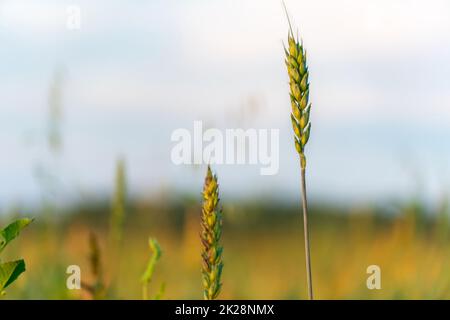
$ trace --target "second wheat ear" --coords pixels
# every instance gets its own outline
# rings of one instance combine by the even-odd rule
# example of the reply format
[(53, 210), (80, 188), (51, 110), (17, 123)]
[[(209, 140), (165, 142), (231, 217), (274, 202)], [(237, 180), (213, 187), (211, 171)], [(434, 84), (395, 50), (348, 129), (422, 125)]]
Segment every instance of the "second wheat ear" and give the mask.
[(202, 230), (200, 235), (203, 248), (202, 253), (202, 269), (204, 296), (204, 300), (213, 300), (217, 298), (222, 287), (221, 278), (223, 267), (222, 256), (223, 248), (220, 244), (220, 240), (222, 232), (222, 212), (219, 206), (219, 193), (217, 176), (213, 174), (208, 165), (203, 191), (203, 199), (201, 223)]
[(311, 263), (309, 236), (308, 215), (308, 211), (306, 191), (306, 177), (305, 179), (306, 164), (305, 147), (309, 139), (311, 130), (310, 115), (311, 105), (309, 101), (309, 74), (306, 59), (306, 54), (302, 42), (295, 38), (289, 21), (290, 28), (288, 36), (288, 48), (285, 47), (285, 63), (287, 67), (289, 78), (291, 108), (291, 118), (294, 134), (294, 143), (300, 159), (302, 200), (305, 250), (308, 293), (309, 299), (313, 300), (313, 293)]

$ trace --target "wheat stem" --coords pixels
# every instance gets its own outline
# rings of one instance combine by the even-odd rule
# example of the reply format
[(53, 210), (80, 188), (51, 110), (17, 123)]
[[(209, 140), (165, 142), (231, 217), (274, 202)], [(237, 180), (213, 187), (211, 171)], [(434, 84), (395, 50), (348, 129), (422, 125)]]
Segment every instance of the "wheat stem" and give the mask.
[(310, 251), (309, 236), (308, 213), (307, 198), (306, 191), (306, 187), (305, 168), (301, 168), (301, 186), (302, 200), (303, 214), (304, 236), (305, 251), (306, 261), (307, 283), (308, 289), (308, 296), (310, 300), (313, 300), (313, 292), (312, 279), (311, 264)]
[(125, 162), (123, 159), (119, 159), (116, 164), (115, 183), (115, 189), (113, 198), (112, 203), (112, 208), (110, 224), (110, 235), (112, 243), (114, 249), (118, 249), (121, 243), (123, 235), (123, 229), (126, 211), (127, 192), (126, 187), (126, 175)]

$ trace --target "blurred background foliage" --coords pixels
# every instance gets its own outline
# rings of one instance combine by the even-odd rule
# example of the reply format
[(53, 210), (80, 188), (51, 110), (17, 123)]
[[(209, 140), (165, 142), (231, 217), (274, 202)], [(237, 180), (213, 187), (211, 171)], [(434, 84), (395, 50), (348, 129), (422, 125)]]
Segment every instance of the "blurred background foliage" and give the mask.
[[(131, 201), (124, 223), (122, 249), (113, 251), (109, 241), (111, 207), (107, 200), (94, 203), (82, 203), (67, 210), (53, 222), (54, 228), (49, 228), (43, 214), (20, 240), (13, 244), (7, 254), (13, 257), (19, 255), (26, 257), (28, 271), (8, 292), (6, 298), (79, 299), (92, 297), (83, 290), (70, 291), (66, 289), (66, 267), (71, 264), (81, 265), (83, 281), (90, 283), (96, 280), (89, 261), (90, 234), (95, 233), (98, 239), (107, 293), (103, 298), (120, 299), (141, 299), (141, 277), (148, 259), (148, 235), (157, 238), (164, 250), (150, 285), (151, 292), (158, 292), (160, 283), (166, 282), (165, 299), (201, 299), (199, 223), (200, 206), (198, 197), (175, 197), (164, 193), (157, 201)], [(448, 207), (444, 205), (433, 215), (415, 202), (402, 205), (394, 204), (388, 208), (364, 207), (344, 208), (313, 206), (311, 211), (313, 274), (318, 298), (323, 299), (445, 299), (450, 297)], [(225, 266), (221, 299), (297, 299), (306, 297), (303, 250), (299, 209), (296, 204), (266, 202), (262, 199), (247, 202), (231, 203), (224, 200), (224, 228), (223, 237)], [(368, 290), (366, 286), (366, 268), (374, 264), (381, 266), (382, 290)], [(3, 224), (10, 217), (2, 217)]]

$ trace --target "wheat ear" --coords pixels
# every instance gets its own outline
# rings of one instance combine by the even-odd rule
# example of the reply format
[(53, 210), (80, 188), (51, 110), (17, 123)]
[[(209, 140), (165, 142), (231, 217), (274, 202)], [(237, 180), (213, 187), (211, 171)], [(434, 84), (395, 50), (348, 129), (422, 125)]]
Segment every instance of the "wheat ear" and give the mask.
[(202, 230), (200, 236), (203, 247), (202, 254), (202, 269), (204, 296), (204, 300), (213, 300), (217, 298), (221, 289), (221, 276), (223, 267), (222, 256), (223, 249), (219, 243), (222, 231), (222, 211), (218, 208), (219, 198), (219, 194), (217, 176), (213, 174), (209, 166), (208, 167), (204, 184), (203, 193), (203, 199), (201, 223)]
[(285, 61), (289, 77), (290, 94), (290, 98), (292, 110), (291, 115), (291, 119), (294, 132), (294, 140), (295, 146), (300, 158), (301, 180), (302, 200), (304, 227), (304, 235), (306, 264), (308, 293), (309, 299), (313, 300), (313, 291), (311, 269), (310, 247), (309, 238), (308, 215), (305, 172), (306, 166), (305, 147), (310, 137), (311, 124), (309, 120), (311, 105), (309, 102), (309, 82), (308, 78), (309, 74), (306, 59), (306, 53), (303, 47), (303, 43), (294, 37), (289, 17), (286, 9), (290, 28), (288, 35), (288, 48), (285, 47)]

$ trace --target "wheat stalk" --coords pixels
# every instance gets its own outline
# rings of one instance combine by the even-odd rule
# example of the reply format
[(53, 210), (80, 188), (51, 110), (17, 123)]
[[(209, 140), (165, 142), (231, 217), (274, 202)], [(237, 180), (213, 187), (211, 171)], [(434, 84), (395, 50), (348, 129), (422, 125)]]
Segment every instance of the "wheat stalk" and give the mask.
[(123, 159), (119, 159), (116, 164), (115, 181), (115, 189), (113, 198), (112, 203), (112, 207), (110, 225), (110, 239), (113, 245), (116, 249), (119, 246), (122, 240), (123, 232), (123, 227), (125, 218), (127, 189), (126, 191), (126, 182), (125, 163)]
[[(149, 237), (149, 247), (152, 254), (149, 260), (145, 271), (141, 278), (142, 286), (142, 300), (149, 300), (148, 289), (148, 285), (152, 280), (155, 267), (160, 258), (162, 254), (161, 248), (157, 240)], [(161, 287), (160, 292), (157, 296), (162, 295), (164, 288), (164, 283)]]
[(106, 298), (106, 288), (103, 279), (103, 271), (101, 263), (101, 254), (100, 247), (98, 241), (97, 235), (95, 233), (91, 232), (89, 236), (89, 262), (92, 274), (94, 276), (94, 280), (92, 284), (81, 282), (82, 288), (86, 290), (91, 296), (94, 300), (98, 300)]
[(286, 7), (284, 6), (289, 23), (288, 44), (288, 48), (284, 47), (285, 53), (285, 61), (289, 77), (290, 94), (290, 98), (292, 110), (291, 115), (291, 119), (294, 132), (294, 140), (295, 146), (300, 158), (302, 199), (305, 249), (307, 278), (308, 292), (309, 299), (313, 300), (313, 291), (311, 269), (310, 246), (309, 239), (308, 212), (306, 190), (306, 181), (305, 174), (306, 164), (305, 147), (310, 137), (311, 124), (309, 120), (311, 105), (309, 102), (309, 82), (308, 78), (309, 74), (306, 59), (306, 53), (302, 43), (294, 36)]
[(127, 195), (127, 190), (126, 167), (125, 162), (123, 158), (119, 158), (116, 162), (115, 173), (115, 181), (114, 192), (111, 203), (111, 211), (109, 225), (109, 233), (108, 260), (113, 263), (108, 263), (111, 277), (110, 291), (112, 292), (116, 291), (117, 283), (121, 268), (121, 257), (123, 246), (124, 223), (125, 221), (128, 202)]
[(204, 183), (201, 225), (202, 229), (200, 236), (203, 247), (202, 256), (202, 268), (204, 295), (204, 300), (213, 300), (217, 298), (221, 289), (221, 276), (223, 267), (222, 256), (223, 249), (219, 243), (222, 231), (222, 211), (218, 208), (219, 196), (217, 176), (213, 174), (209, 165)]

